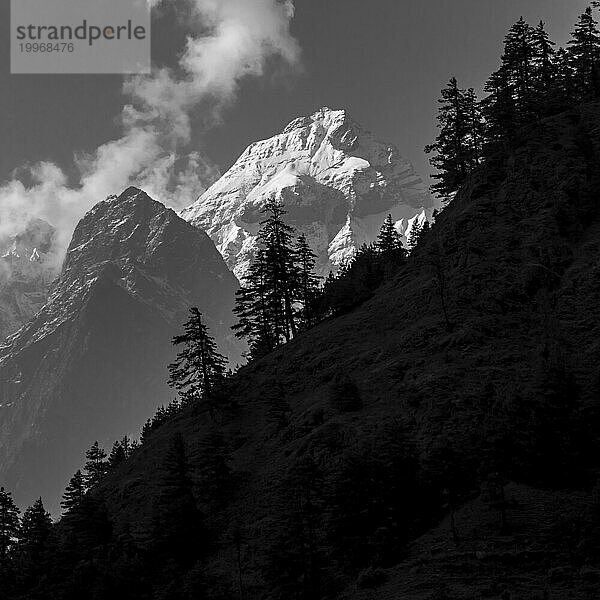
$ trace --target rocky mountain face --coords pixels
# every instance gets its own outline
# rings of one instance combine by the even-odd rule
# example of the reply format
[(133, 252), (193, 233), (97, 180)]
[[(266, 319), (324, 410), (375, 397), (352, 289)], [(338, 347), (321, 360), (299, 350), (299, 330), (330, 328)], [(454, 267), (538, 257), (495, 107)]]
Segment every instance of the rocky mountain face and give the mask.
[(0, 350), (0, 480), (14, 488), (16, 499), (28, 502), (41, 493), (54, 510), (69, 477), (80, 465), (84, 451), (96, 438), (106, 445), (126, 433), (138, 433), (142, 423), (159, 405), (168, 403), (174, 394), (166, 387), (167, 365), (173, 357), (171, 337), (178, 333), (191, 305), (198, 306), (223, 352), (235, 360), (241, 355), (230, 334), (234, 296), (238, 284), (207, 235), (192, 226), (138, 189), (130, 188), (118, 197), (98, 203), (82, 220), (75, 230), (60, 276), (50, 291), (49, 299), (38, 314)]
[(243, 278), (255, 252), (256, 236), (262, 216), (260, 211), (267, 199), (275, 197), (284, 203), (288, 211), (288, 221), (304, 234), (318, 256), (318, 272), (323, 275), (350, 258), (360, 244), (374, 240), (385, 217), (390, 212), (396, 221), (399, 232), (407, 237), (416, 217), (422, 221), (432, 210), (432, 200), (424, 183), (408, 161), (399, 156), (396, 148), (380, 141), (353, 121), (345, 111), (323, 108), (311, 116), (294, 119), (279, 135), (250, 145), (231, 168), (190, 207), (182, 212), (182, 217), (207, 232), (237, 277)]
[(45, 304), (50, 285), (59, 272), (59, 262), (52, 252), (55, 230), (51, 225), (41, 219), (32, 219), (25, 227), (21, 233), (9, 239), (0, 240), (0, 343), (24, 325)]

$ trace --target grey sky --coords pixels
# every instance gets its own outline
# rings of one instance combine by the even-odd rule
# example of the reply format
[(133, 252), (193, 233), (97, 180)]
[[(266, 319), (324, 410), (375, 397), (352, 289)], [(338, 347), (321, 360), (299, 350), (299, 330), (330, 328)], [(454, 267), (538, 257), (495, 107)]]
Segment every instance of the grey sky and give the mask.
[[(250, 142), (276, 133), (295, 116), (307, 114), (324, 105), (347, 108), (356, 120), (385, 140), (396, 144), (424, 175), (430, 171), (422, 149), (435, 135), (436, 102), (440, 89), (451, 75), (456, 75), (464, 86), (480, 87), (487, 76), (497, 65), (502, 39), (509, 26), (522, 15), (533, 23), (544, 19), (556, 42), (564, 43), (579, 13), (589, 4), (584, 0), (323, 0), (297, 0), (293, 31), (303, 50), (304, 74), (293, 74), (288, 70), (245, 83), (235, 105), (226, 111), (223, 122), (195, 141), (224, 171)], [(93, 152), (98, 146), (120, 135), (117, 119), (123, 106), (120, 76), (9, 76), (9, 0), (3, 0), (0, 9), (1, 44), (0, 57), (0, 180), (7, 179), (14, 168), (41, 160), (52, 160), (69, 171), (74, 152)], [(172, 62), (183, 34), (168, 14), (156, 22), (153, 31), (153, 57)]]

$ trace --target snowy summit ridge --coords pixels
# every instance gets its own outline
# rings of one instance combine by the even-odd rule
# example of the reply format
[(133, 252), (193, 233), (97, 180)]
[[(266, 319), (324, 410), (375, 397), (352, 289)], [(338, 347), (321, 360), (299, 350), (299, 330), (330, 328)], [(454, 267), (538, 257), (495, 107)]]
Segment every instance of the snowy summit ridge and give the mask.
[(268, 199), (275, 198), (283, 202), (288, 212), (287, 220), (306, 236), (318, 258), (318, 271), (324, 275), (350, 258), (361, 244), (374, 240), (386, 215), (391, 213), (401, 234), (408, 235), (415, 220), (422, 221), (433, 207), (433, 202), (422, 179), (416, 174), (411, 163), (401, 157), (394, 146), (381, 142), (351, 119), (344, 110), (334, 110), (324, 107), (310, 116), (294, 119), (281, 133), (271, 138), (251, 144), (228, 171), (191, 206), (182, 212), (182, 217), (207, 232), (234, 273), (240, 278), (246, 273), (256, 248), (256, 234), (263, 216), (260, 211)]

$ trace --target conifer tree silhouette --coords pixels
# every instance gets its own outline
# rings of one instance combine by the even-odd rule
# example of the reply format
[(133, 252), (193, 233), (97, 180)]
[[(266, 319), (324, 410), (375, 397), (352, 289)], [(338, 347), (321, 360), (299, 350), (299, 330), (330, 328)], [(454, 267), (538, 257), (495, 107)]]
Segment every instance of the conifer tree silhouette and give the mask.
[(573, 91), (576, 98), (581, 102), (598, 96), (600, 92), (600, 32), (597, 27), (598, 23), (594, 18), (592, 8), (588, 7), (579, 19), (572, 34), (572, 38), (568, 43), (567, 53), (570, 67), (573, 73)]
[(61, 507), (67, 512), (78, 506), (84, 498), (87, 490), (84, 476), (79, 469), (70, 480), (63, 495), (63, 498), (61, 502)]
[(86, 453), (86, 458), (87, 460), (84, 467), (86, 484), (88, 489), (93, 487), (99, 483), (103, 479), (107, 472), (109, 464), (106, 460), (107, 455), (104, 449), (100, 447), (97, 440)]
[(34, 504), (26, 509), (23, 515), (19, 543), (20, 567), (21, 576), (31, 583), (35, 581), (47, 566), (45, 562), (52, 528), (52, 520), (50, 514), (46, 510), (40, 497)]
[(257, 237), (259, 245), (264, 249), (265, 267), (265, 280), (267, 296), (267, 301), (271, 309), (272, 327), (277, 342), (288, 341), (296, 334), (297, 330), (293, 307), (298, 283), (298, 270), (296, 265), (293, 244), (294, 229), (284, 221), (285, 209), (281, 203), (275, 200), (269, 200), (261, 211), (266, 217), (261, 223), (261, 228)]
[(10, 558), (10, 553), (14, 545), (19, 532), (20, 525), (19, 518), (20, 511), (15, 504), (11, 494), (4, 487), (0, 487), (0, 567), (5, 566)]
[(318, 292), (319, 279), (314, 272), (316, 256), (310, 247), (305, 235), (301, 234), (298, 238), (294, 249), (298, 272), (297, 299), (300, 306), (297, 312), (300, 325), (303, 329), (307, 329), (313, 325), (315, 320), (314, 313), (314, 304), (316, 296)]
[(191, 307), (188, 321), (184, 325), (184, 334), (173, 337), (173, 345), (183, 347), (173, 363), (168, 366), (170, 375), (168, 385), (177, 390), (183, 402), (198, 402), (205, 401), (212, 416), (218, 405), (225, 375), (226, 358), (219, 353), (215, 342), (203, 321), (202, 314), (197, 307)]
[(375, 246), (378, 251), (385, 254), (387, 253), (391, 254), (396, 252), (403, 253), (404, 249), (401, 236), (397, 231), (391, 214), (388, 214), (382, 226), (375, 242)]

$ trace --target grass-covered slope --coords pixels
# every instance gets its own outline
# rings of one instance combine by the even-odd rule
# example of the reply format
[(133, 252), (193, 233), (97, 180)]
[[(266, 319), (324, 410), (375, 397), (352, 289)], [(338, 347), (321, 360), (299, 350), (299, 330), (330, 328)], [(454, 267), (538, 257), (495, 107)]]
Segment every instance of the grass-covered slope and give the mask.
[[(598, 105), (588, 105), (524, 130), (515, 150), (488, 161), (440, 216), (402, 271), (366, 303), (346, 315), (326, 321), (269, 356), (242, 369), (234, 380), (234, 409), (213, 423), (203, 411), (190, 409), (153, 433), (139, 450), (94, 493), (105, 500), (117, 539), (131, 539), (141, 565), (155, 550), (149, 538), (164, 489), (169, 454), (178, 433), (183, 439), (196, 497), (210, 533), (198, 541), (197, 565), (150, 572), (135, 590), (142, 597), (192, 597), (195, 584), (207, 598), (541, 598), (554, 589), (580, 599), (597, 590), (596, 506), (592, 493), (598, 467), (596, 438), (600, 342), (600, 113)], [(225, 444), (231, 456), (228, 474), (221, 476), (214, 460)], [(360, 402), (343, 402), (351, 381), (358, 387)], [(448, 522), (455, 509), (456, 539)], [(504, 509), (507, 522), (501, 532), (498, 523)]]

